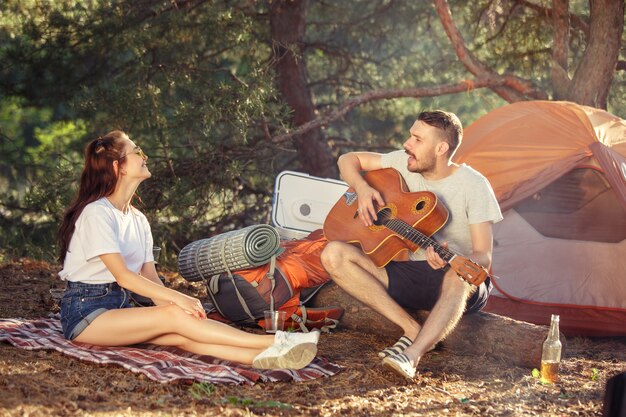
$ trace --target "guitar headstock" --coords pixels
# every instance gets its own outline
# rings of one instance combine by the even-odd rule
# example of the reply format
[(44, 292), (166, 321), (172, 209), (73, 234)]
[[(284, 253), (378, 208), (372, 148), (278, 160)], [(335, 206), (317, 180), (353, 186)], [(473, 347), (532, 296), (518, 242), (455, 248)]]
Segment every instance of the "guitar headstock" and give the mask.
[(462, 279), (473, 285), (478, 286), (486, 280), (489, 276), (488, 271), (484, 267), (469, 259), (461, 256), (456, 256), (450, 260), (450, 266)]

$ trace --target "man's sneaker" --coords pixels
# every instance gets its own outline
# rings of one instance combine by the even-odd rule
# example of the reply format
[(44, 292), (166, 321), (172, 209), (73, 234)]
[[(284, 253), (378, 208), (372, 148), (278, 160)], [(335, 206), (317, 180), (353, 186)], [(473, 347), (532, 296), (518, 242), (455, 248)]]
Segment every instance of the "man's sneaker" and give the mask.
[(301, 333), (290, 333), (277, 331), (274, 344), (262, 352), (253, 359), (253, 366), (258, 369), (301, 369), (308, 365), (315, 357), (317, 353), (317, 342), (319, 339), (319, 332)]
[(401, 375), (408, 379), (413, 379), (416, 374), (416, 368), (412, 366), (408, 357), (403, 353), (398, 354), (386, 357), (382, 360), (382, 364), (388, 368)]
[(379, 357), (383, 358), (397, 354), (402, 353), (413, 343), (407, 336), (402, 336), (395, 344), (382, 350), (378, 354)]

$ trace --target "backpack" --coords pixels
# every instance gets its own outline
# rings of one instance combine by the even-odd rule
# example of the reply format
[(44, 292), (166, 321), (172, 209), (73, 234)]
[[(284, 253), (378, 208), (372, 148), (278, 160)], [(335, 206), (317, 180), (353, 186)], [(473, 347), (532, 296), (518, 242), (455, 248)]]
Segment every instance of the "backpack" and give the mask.
[(215, 275), (206, 280), (207, 292), (215, 308), (220, 315), (231, 322), (243, 325), (258, 325), (265, 328), (264, 310), (280, 310), (286, 312), (285, 328), (307, 332), (312, 328), (328, 331), (336, 327), (344, 310), (339, 307), (309, 308), (304, 306), (326, 282), (330, 281), (330, 277), (321, 264), (320, 255), (327, 243), (322, 231), (318, 229), (302, 240), (281, 241), (280, 246), (285, 249), (280, 255), (272, 257), (266, 265)]

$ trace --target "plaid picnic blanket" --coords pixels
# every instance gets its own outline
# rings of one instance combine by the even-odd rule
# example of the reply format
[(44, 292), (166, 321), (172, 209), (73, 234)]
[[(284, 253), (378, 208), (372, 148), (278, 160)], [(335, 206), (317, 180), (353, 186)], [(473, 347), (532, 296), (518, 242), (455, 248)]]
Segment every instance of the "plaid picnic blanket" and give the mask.
[(29, 350), (45, 349), (58, 351), (69, 356), (82, 360), (102, 364), (115, 364), (134, 372), (143, 374), (152, 380), (164, 383), (180, 380), (205, 382), (215, 384), (247, 384), (252, 385), (258, 382), (298, 382), (332, 376), (341, 370), (340, 366), (319, 357), (302, 370), (258, 370), (244, 365), (195, 354), (175, 348), (146, 344), (136, 345), (132, 347), (106, 347), (70, 342), (63, 337), (59, 320), (53, 319), (37, 319), (33, 320), (15, 319), (0, 319), (0, 342), (7, 342), (16, 347)]

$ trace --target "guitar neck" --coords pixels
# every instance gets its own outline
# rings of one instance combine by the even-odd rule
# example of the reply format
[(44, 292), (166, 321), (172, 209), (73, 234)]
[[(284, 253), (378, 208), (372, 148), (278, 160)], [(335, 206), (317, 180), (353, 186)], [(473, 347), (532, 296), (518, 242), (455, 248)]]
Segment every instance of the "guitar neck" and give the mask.
[(412, 242), (421, 248), (432, 246), (436, 253), (445, 261), (446, 261), (459, 276), (469, 283), (477, 286), (484, 282), (488, 276), (488, 272), (485, 268), (473, 261), (462, 256), (458, 256), (439, 244), (434, 240), (414, 228), (407, 223), (399, 219), (391, 219), (385, 223), (385, 226), (400, 236)]
[(429, 246), (432, 246), (436, 253), (445, 261), (449, 263), (455, 255), (455, 254), (441, 245), (436, 241), (420, 232), (410, 225), (400, 219), (396, 218), (390, 220), (385, 223), (385, 226), (399, 235), (409, 240), (421, 248), (425, 248)]

